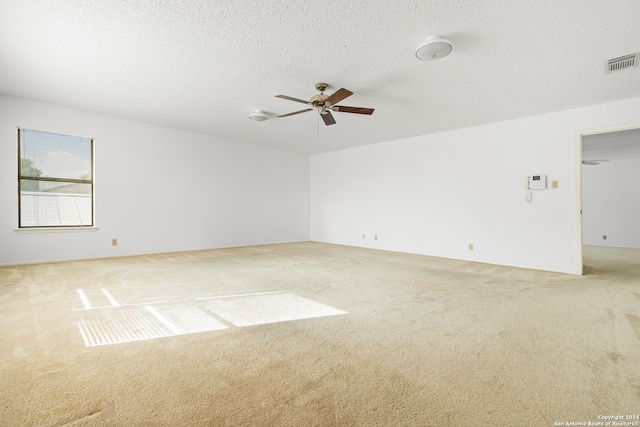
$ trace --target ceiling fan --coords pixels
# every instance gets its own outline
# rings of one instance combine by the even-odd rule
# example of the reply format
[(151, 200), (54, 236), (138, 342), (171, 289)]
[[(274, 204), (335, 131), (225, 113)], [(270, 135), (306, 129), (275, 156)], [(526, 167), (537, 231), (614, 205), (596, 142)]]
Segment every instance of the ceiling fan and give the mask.
[(286, 117), (310, 111), (317, 110), (324, 121), (325, 125), (332, 125), (336, 123), (330, 111), (339, 112), (351, 113), (371, 115), (375, 109), (370, 108), (366, 108), (334, 105), (354, 94), (346, 89), (342, 88), (330, 95), (325, 95), (324, 92), (329, 85), (325, 83), (319, 83), (314, 86), (321, 93), (311, 97), (310, 101), (306, 101), (284, 95), (276, 95), (276, 97), (306, 104), (312, 107), (306, 109), (278, 116), (276, 117)]
[(603, 162), (607, 162), (610, 160), (602, 159), (597, 159), (595, 160), (583, 160), (582, 163), (584, 165), (598, 165)]

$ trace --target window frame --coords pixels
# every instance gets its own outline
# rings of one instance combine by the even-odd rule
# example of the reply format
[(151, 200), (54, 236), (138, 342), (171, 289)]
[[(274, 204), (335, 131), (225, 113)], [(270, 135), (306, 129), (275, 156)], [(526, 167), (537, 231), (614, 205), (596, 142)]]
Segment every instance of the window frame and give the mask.
[[(17, 127), (18, 150), (17, 155), (17, 178), (18, 206), (18, 227), (16, 231), (36, 231), (40, 230), (53, 231), (70, 231), (88, 229), (96, 229), (95, 218), (95, 138), (57, 132), (47, 131), (38, 129)], [(38, 225), (28, 226), (22, 225), (22, 196), (21, 181), (32, 181), (57, 182), (63, 182), (77, 184), (86, 184), (90, 185), (91, 207), (90, 224), (86, 225), (79, 224), (73, 225)], [(89, 180), (70, 178), (40, 177), (26, 176), (22, 175), (22, 131), (32, 131), (71, 137), (88, 139), (90, 142), (91, 157), (90, 162), (91, 168)]]

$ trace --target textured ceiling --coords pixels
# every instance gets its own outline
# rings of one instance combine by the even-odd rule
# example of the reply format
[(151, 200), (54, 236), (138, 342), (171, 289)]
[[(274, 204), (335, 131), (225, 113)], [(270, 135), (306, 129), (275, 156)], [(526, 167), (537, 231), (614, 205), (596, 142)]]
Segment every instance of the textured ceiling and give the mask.
[(636, 159), (640, 159), (640, 129), (632, 129), (628, 130), (598, 134), (582, 136), (582, 155), (583, 161), (603, 160), (610, 161)]
[[(640, 51), (640, 9), (637, 0), (539, 0), (528, 2), (508, 0), (441, 0), (395, 2), (387, 0), (334, 1), (210, 0), (191, 1), (135, 0), (0, 0), (0, 93), (84, 109), (304, 153), (317, 153), (640, 96), (640, 66), (605, 75), (605, 60)], [(305, 105), (273, 97), (279, 94), (306, 99), (317, 93), (313, 85), (319, 82), (329, 82), (328, 95), (342, 86), (354, 92), (344, 105), (376, 108), (372, 116), (333, 113), (338, 124), (326, 127), (314, 112), (279, 119), (274, 116), (300, 110)], [(435, 33), (452, 41), (453, 51), (447, 58), (430, 62), (418, 61), (414, 49)], [(265, 122), (252, 122), (247, 115), (260, 108), (272, 118)]]

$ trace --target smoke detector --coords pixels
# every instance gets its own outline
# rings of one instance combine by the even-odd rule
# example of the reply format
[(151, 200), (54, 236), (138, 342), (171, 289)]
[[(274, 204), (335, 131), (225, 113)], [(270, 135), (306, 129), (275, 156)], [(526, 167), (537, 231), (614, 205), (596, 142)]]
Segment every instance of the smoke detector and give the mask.
[(256, 110), (255, 112), (249, 115), (249, 117), (251, 120), (260, 122), (268, 120), (269, 118), (265, 113), (260, 110)]
[(438, 36), (429, 36), (427, 41), (418, 47), (415, 54), (418, 59), (425, 61), (434, 60), (442, 58), (448, 55), (452, 50), (452, 44), (447, 40)]
[(607, 73), (618, 71), (627, 68), (637, 66), (637, 53), (627, 55), (609, 60), (607, 62)]

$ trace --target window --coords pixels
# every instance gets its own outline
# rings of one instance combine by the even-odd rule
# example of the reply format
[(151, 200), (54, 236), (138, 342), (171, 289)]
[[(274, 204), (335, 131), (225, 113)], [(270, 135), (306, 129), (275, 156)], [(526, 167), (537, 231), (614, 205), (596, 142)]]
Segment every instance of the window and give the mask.
[(93, 139), (89, 138), (18, 128), (18, 162), (19, 201), (18, 205), (19, 228), (52, 227), (93, 227)]

